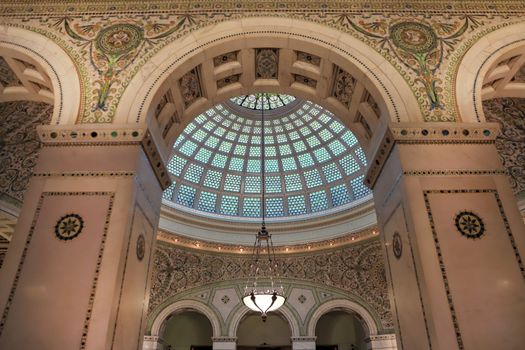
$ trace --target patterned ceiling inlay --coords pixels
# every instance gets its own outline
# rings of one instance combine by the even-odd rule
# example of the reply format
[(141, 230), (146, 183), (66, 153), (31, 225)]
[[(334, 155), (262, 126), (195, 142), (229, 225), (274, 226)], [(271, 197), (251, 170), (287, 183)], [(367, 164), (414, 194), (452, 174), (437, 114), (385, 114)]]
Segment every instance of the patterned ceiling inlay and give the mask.
[[(349, 130), (331, 113), (322, 107), (311, 102), (296, 100), (297, 104), (284, 113), (278, 108), (268, 112), (269, 118), (265, 120), (266, 174), (266, 217), (299, 216), (352, 204), (356, 200), (366, 197), (371, 193), (363, 183), (364, 171), (367, 163), (365, 155), (353, 133)], [(217, 105), (198, 116), (185, 129), (175, 142), (173, 156), (168, 165), (168, 170), (175, 181), (164, 193), (164, 198), (180, 209), (191, 208), (199, 211), (226, 216), (239, 216), (257, 218), (261, 215), (261, 123), (259, 113), (255, 113), (255, 118), (241, 107), (231, 104)], [(237, 103), (243, 98), (237, 97), (232, 100)]]
[(225, 304), (229, 303), (230, 299), (228, 295), (224, 295), (221, 299), (221, 301)]
[(484, 224), (481, 218), (477, 215), (472, 212), (468, 211), (464, 211), (457, 214), (455, 218), (455, 225), (458, 231), (464, 236), (468, 238), (479, 238), (485, 233), (485, 229)]
[(509, 180), (515, 194), (521, 193), (525, 191), (525, 99), (513, 98), (501, 98), (483, 101), (483, 108), (486, 119), (490, 122), (497, 122), (501, 127), (501, 131), (496, 140), (496, 147), (501, 158), (503, 165), (507, 170)]
[(339, 67), (335, 66), (335, 76), (332, 90), (331, 95), (335, 97), (341, 103), (348, 108), (350, 108), (351, 102), (357, 80), (347, 72)]
[(294, 74), (294, 81), (305, 85), (311, 87), (315, 89), (317, 85), (317, 81), (314, 79), (306, 77), (302, 75)]
[(225, 54), (214, 57), (213, 62), (215, 67), (219, 66), (226, 63), (238, 61), (237, 60), (238, 51), (233, 51), (235, 52), (230, 52)]
[(84, 222), (80, 215), (76, 214), (68, 214), (59, 219), (55, 227), (55, 235), (61, 240), (71, 240), (77, 237), (81, 232), (84, 226)]
[(203, 96), (202, 94), (200, 78), (199, 69), (200, 68), (196, 67), (188, 72), (180, 78), (179, 83), (181, 93), (186, 108), (199, 98)]
[(279, 49), (275, 48), (257, 48), (255, 58), (256, 79), (278, 79), (278, 69), (279, 53)]
[(307, 53), (299, 51), (297, 51), (297, 60), (303, 62), (311, 64), (316, 66), (320, 66), (321, 58), (312, 54)]
[(217, 88), (219, 89), (234, 83), (239, 82), (240, 76), (240, 74), (235, 74), (237, 75), (232, 75), (224, 78), (217, 81)]
[(298, 301), (302, 304), (304, 304), (306, 302), (307, 298), (302, 294), (298, 297)]
[[(380, 317), (383, 327), (388, 328), (393, 327), (392, 316), (390, 308), (381, 243), (376, 239), (375, 241), (315, 254), (291, 256), (284, 257), (282, 263), (285, 268), (282, 276), (284, 280), (289, 279), (299, 280), (316, 283), (343, 290), (358, 296), (375, 310)], [(159, 243), (155, 252), (150, 304), (150, 312), (171, 297), (188, 289), (218, 282), (231, 281), (239, 282), (250, 276), (251, 256), (239, 255), (215, 254), (183, 249), (163, 243)]]
[(21, 82), (11, 68), (7, 63), (4, 58), (0, 56), (0, 84), (2, 85), (0, 88), (5, 87), (19, 86), (23, 84)]
[(145, 255), (145, 249), (146, 247), (145, 238), (143, 234), (140, 234), (137, 239), (136, 246), (136, 255), (138, 260), (141, 261), (142, 261)]
[(40, 102), (19, 101), (21, 102), (14, 102), (0, 103), (0, 196), (9, 198), (20, 206), (24, 194), (38, 157), (40, 148), (41, 147), (36, 130), (37, 125), (45, 125), (50, 123), (53, 110), (53, 106)]

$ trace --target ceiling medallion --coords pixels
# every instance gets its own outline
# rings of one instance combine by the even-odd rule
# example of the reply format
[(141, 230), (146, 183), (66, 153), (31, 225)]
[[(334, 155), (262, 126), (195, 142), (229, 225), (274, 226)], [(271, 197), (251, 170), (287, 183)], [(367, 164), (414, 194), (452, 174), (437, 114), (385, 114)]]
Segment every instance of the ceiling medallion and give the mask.
[(57, 237), (62, 240), (71, 240), (78, 236), (81, 232), (83, 228), (83, 219), (77, 214), (68, 214), (59, 219), (55, 227), (55, 233)]
[(144, 36), (144, 29), (136, 25), (125, 23), (121, 23), (112, 25), (101, 30), (98, 34), (95, 40), (96, 48), (107, 55), (118, 56), (131, 51), (138, 47), (142, 43)]
[(389, 30), (391, 39), (396, 46), (402, 49), (415, 54), (424, 54), (431, 51), (437, 47), (437, 36), (430, 26), (417, 22), (400, 22), (391, 26)]
[(394, 232), (392, 240), (392, 246), (394, 254), (394, 256), (398, 259), (400, 259), (402, 255), (402, 241), (399, 233), (397, 231), (395, 232)]
[(145, 255), (145, 239), (143, 234), (140, 234), (137, 239), (136, 246), (136, 255), (138, 260), (141, 261), (142, 261)]
[(463, 211), (456, 215), (455, 220), (455, 225), (458, 231), (464, 236), (475, 239), (481, 237), (485, 232), (484, 224), (481, 218), (477, 215), (472, 212), (468, 211)]

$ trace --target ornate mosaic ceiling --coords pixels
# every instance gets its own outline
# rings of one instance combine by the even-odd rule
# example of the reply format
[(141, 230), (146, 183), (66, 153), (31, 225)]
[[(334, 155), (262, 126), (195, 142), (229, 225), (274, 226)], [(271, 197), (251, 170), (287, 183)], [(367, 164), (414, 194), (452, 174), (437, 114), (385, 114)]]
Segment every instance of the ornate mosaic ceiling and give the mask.
[[(311, 214), (349, 205), (355, 201), (371, 194), (363, 184), (364, 170), (366, 163), (365, 155), (353, 133), (349, 130), (331, 113), (312, 102), (296, 100), (293, 108), (278, 108), (268, 112), (268, 118), (265, 117), (266, 177), (266, 215), (270, 218)], [(175, 205), (220, 215), (258, 218), (261, 214), (261, 121), (255, 118), (252, 112), (231, 102), (220, 104), (200, 115), (185, 129), (174, 145), (174, 154), (168, 166), (170, 172), (175, 178), (174, 183), (164, 193), (164, 198)], [(241, 97), (232, 99), (236, 103)]]

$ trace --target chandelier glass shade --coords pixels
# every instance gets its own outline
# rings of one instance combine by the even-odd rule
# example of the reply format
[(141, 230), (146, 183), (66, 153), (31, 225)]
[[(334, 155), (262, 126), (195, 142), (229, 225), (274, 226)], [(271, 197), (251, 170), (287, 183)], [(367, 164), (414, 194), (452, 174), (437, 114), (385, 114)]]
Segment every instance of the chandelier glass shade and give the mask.
[[(253, 252), (250, 277), (244, 291), (243, 302), (248, 308), (256, 312), (260, 312), (263, 321), (266, 321), (267, 313), (279, 309), (285, 302), (284, 289), (279, 280), (277, 287), (275, 279), (279, 279), (278, 270), (278, 266), (271, 236), (266, 229), (265, 218), (266, 203), (265, 202), (265, 145), (264, 138), (265, 134), (264, 111), (262, 107), (261, 112), (262, 129), (261, 156), (262, 192), (262, 220), (261, 229), (257, 234), (253, 248)], [(264, 104), (264, 99), (267, 98), (266, 94), (261, 94), (262, 102)], [(257, 285), (262, 281), (263, 286)]]

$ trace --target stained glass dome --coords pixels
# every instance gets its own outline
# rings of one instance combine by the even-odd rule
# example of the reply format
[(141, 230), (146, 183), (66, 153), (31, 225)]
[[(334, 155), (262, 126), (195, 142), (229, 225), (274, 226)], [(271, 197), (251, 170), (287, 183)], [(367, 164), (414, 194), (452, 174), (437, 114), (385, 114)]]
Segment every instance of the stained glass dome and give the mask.
[[(366, 160), (365, 155), (353, 133), (349, 130), (331, 113), (313, 102), (300, 100), (290, 96), (287, 104), (293, 101), (293, 108), (265, 108), (265, 128), (266, 214), (267, 218), (300, 217), (347, 206), (372, 194), (363, 183)], [(175, 180), (163, 195), (166, 204), (182, 209), (186, 208), (195, 213), (211, 213), (219, 216), (257, 218), (261, 216), (261, 129), (260, 110), (239, 103), (243, 97), (238, 97), (217, 105), (196, 117), (185, 129), (175, 142), (173, 155), (167, 167)]]

